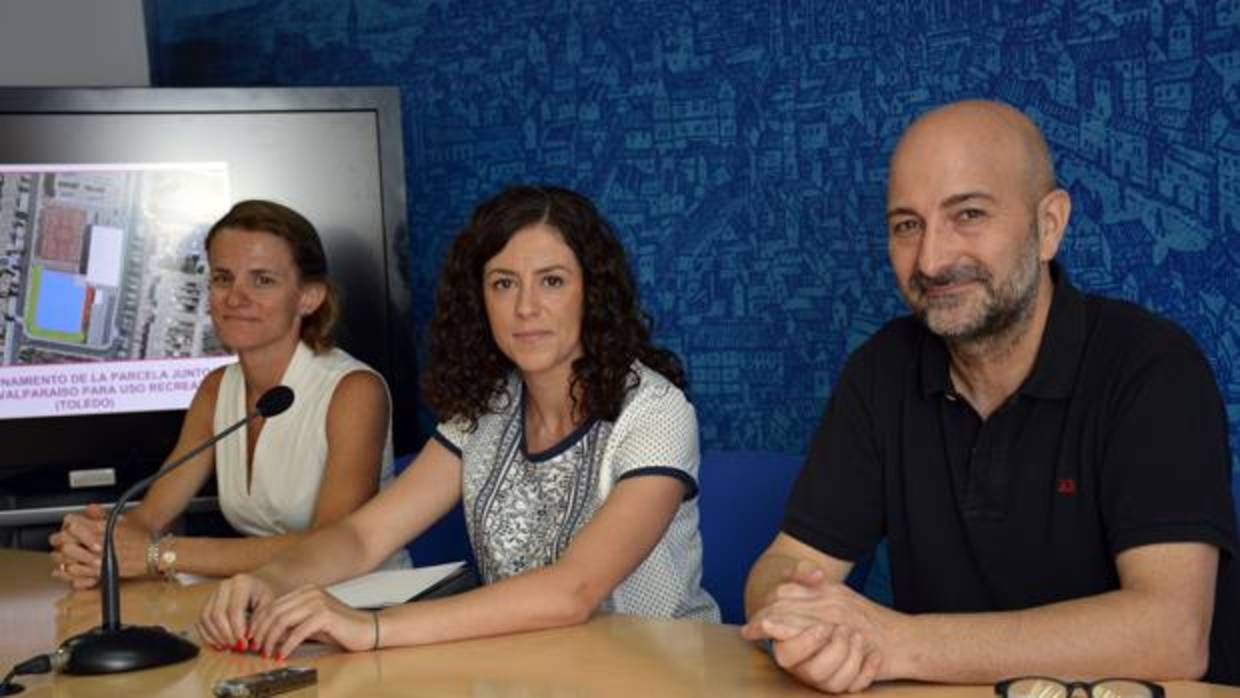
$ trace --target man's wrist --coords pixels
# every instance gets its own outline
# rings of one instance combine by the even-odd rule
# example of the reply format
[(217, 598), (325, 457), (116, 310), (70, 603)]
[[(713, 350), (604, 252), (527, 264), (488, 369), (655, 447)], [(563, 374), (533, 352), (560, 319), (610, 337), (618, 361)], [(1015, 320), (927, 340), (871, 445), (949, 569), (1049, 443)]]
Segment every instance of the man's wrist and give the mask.
[(928, 658), (925, 650), (926, 644), (920, 642), (920, 635), (925, 629), (925, 618), (917, 615), (895, 612), (891, 623), (887, 626), (883, 652), (883, 662), (876, 680), (909, 679), (918, 679), (924, 675), (920, 665)]
[(798, 559), (789, 555), (778, 553), (764, 553), (758, 560), (751, 572), (745, 588), (744, 602), (746, 619), (749, 619), (771, 603), (774, 592), (781, 584), (785, 583), (792, 570), (796, 568)]

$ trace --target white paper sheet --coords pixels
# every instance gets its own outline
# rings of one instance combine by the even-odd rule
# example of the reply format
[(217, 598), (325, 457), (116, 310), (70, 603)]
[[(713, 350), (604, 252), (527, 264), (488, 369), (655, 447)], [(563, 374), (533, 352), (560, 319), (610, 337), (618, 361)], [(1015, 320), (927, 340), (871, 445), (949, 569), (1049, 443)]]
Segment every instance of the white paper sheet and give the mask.
[(360, 576), (328, 587), (327, 591), (341, 601), (354, 608), (378, 608), (402, 604), (459, 570), (465, 564), (459, 561), (437, 565), (397, 570), (383, 570)]

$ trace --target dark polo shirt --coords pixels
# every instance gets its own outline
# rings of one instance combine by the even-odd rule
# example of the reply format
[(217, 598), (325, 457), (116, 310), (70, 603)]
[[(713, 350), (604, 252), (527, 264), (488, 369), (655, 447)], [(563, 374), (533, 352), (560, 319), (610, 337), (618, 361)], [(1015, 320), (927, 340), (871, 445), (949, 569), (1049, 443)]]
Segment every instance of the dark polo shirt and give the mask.
[(1115, 555), (1134, 546), (1173, 541), (1201, 541), (1222, 551), (1208, 680), (1240, 683), (1240, 617), (1238, 613), (1237, 544), (1226, 414), (1209, 365), (1189, 335), (1172, 323), (1132, 304), (1079, 293), (1053, 264), (1054, 292), (1048, 321), (1031, 375), (986, 421), (951, 386), (946, 345), (911, 316), (891, 321), (851, 356), (833, 392), (788, 505), (782, 530), (795, 538), (840, 560), (858, 560), (885, 537), (888, 541), (895, 608), (905, 612), (979, 612), (1022, 609), (1118, 589)]

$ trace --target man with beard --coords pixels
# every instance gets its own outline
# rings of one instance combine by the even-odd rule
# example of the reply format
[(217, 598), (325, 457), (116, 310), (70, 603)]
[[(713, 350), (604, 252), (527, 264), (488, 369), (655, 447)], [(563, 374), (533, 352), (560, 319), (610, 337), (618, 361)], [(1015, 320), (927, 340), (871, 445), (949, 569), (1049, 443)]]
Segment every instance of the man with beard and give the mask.
[[(967, 100), (921, 116), (904, 134), (891, 158), (887, 211), (889, 259), (912, 315), (890, 322), (851, 356), (839, 379), (788, 504), (782, 530), (748, 575), (746, 638), (769, 641), (775, 662), (805, 683), (827, 692), (859, 691), (875, 680), (900, 679), (982, 684), (1013, 676), (1195, 678), (1232, 683), (1239, 679), (1235, 524), (1225, 411), (1209, 365), (1188, 335), (1168, 321), (1128, 303), (1080, 293), (1054, 258), (1070, 217), (1071, 197), (1058, 187), (1043, 137), (1027, 117), (1006, 104)], [(889, 544), (895, 608), (875, 604), (841, 584), (852, 566), (885, 537)]]

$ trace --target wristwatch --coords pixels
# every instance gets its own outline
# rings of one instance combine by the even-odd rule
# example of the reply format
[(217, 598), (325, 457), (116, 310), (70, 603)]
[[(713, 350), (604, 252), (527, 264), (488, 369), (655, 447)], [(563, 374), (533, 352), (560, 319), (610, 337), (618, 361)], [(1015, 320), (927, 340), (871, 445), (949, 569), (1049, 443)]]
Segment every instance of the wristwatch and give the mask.
[(160, 541), (160, 548), (158, 568), (167, 580), (174, 580), (176, 572), (177, 554), (173, 546), (173, 536), (169, 534), (163, 537)]

